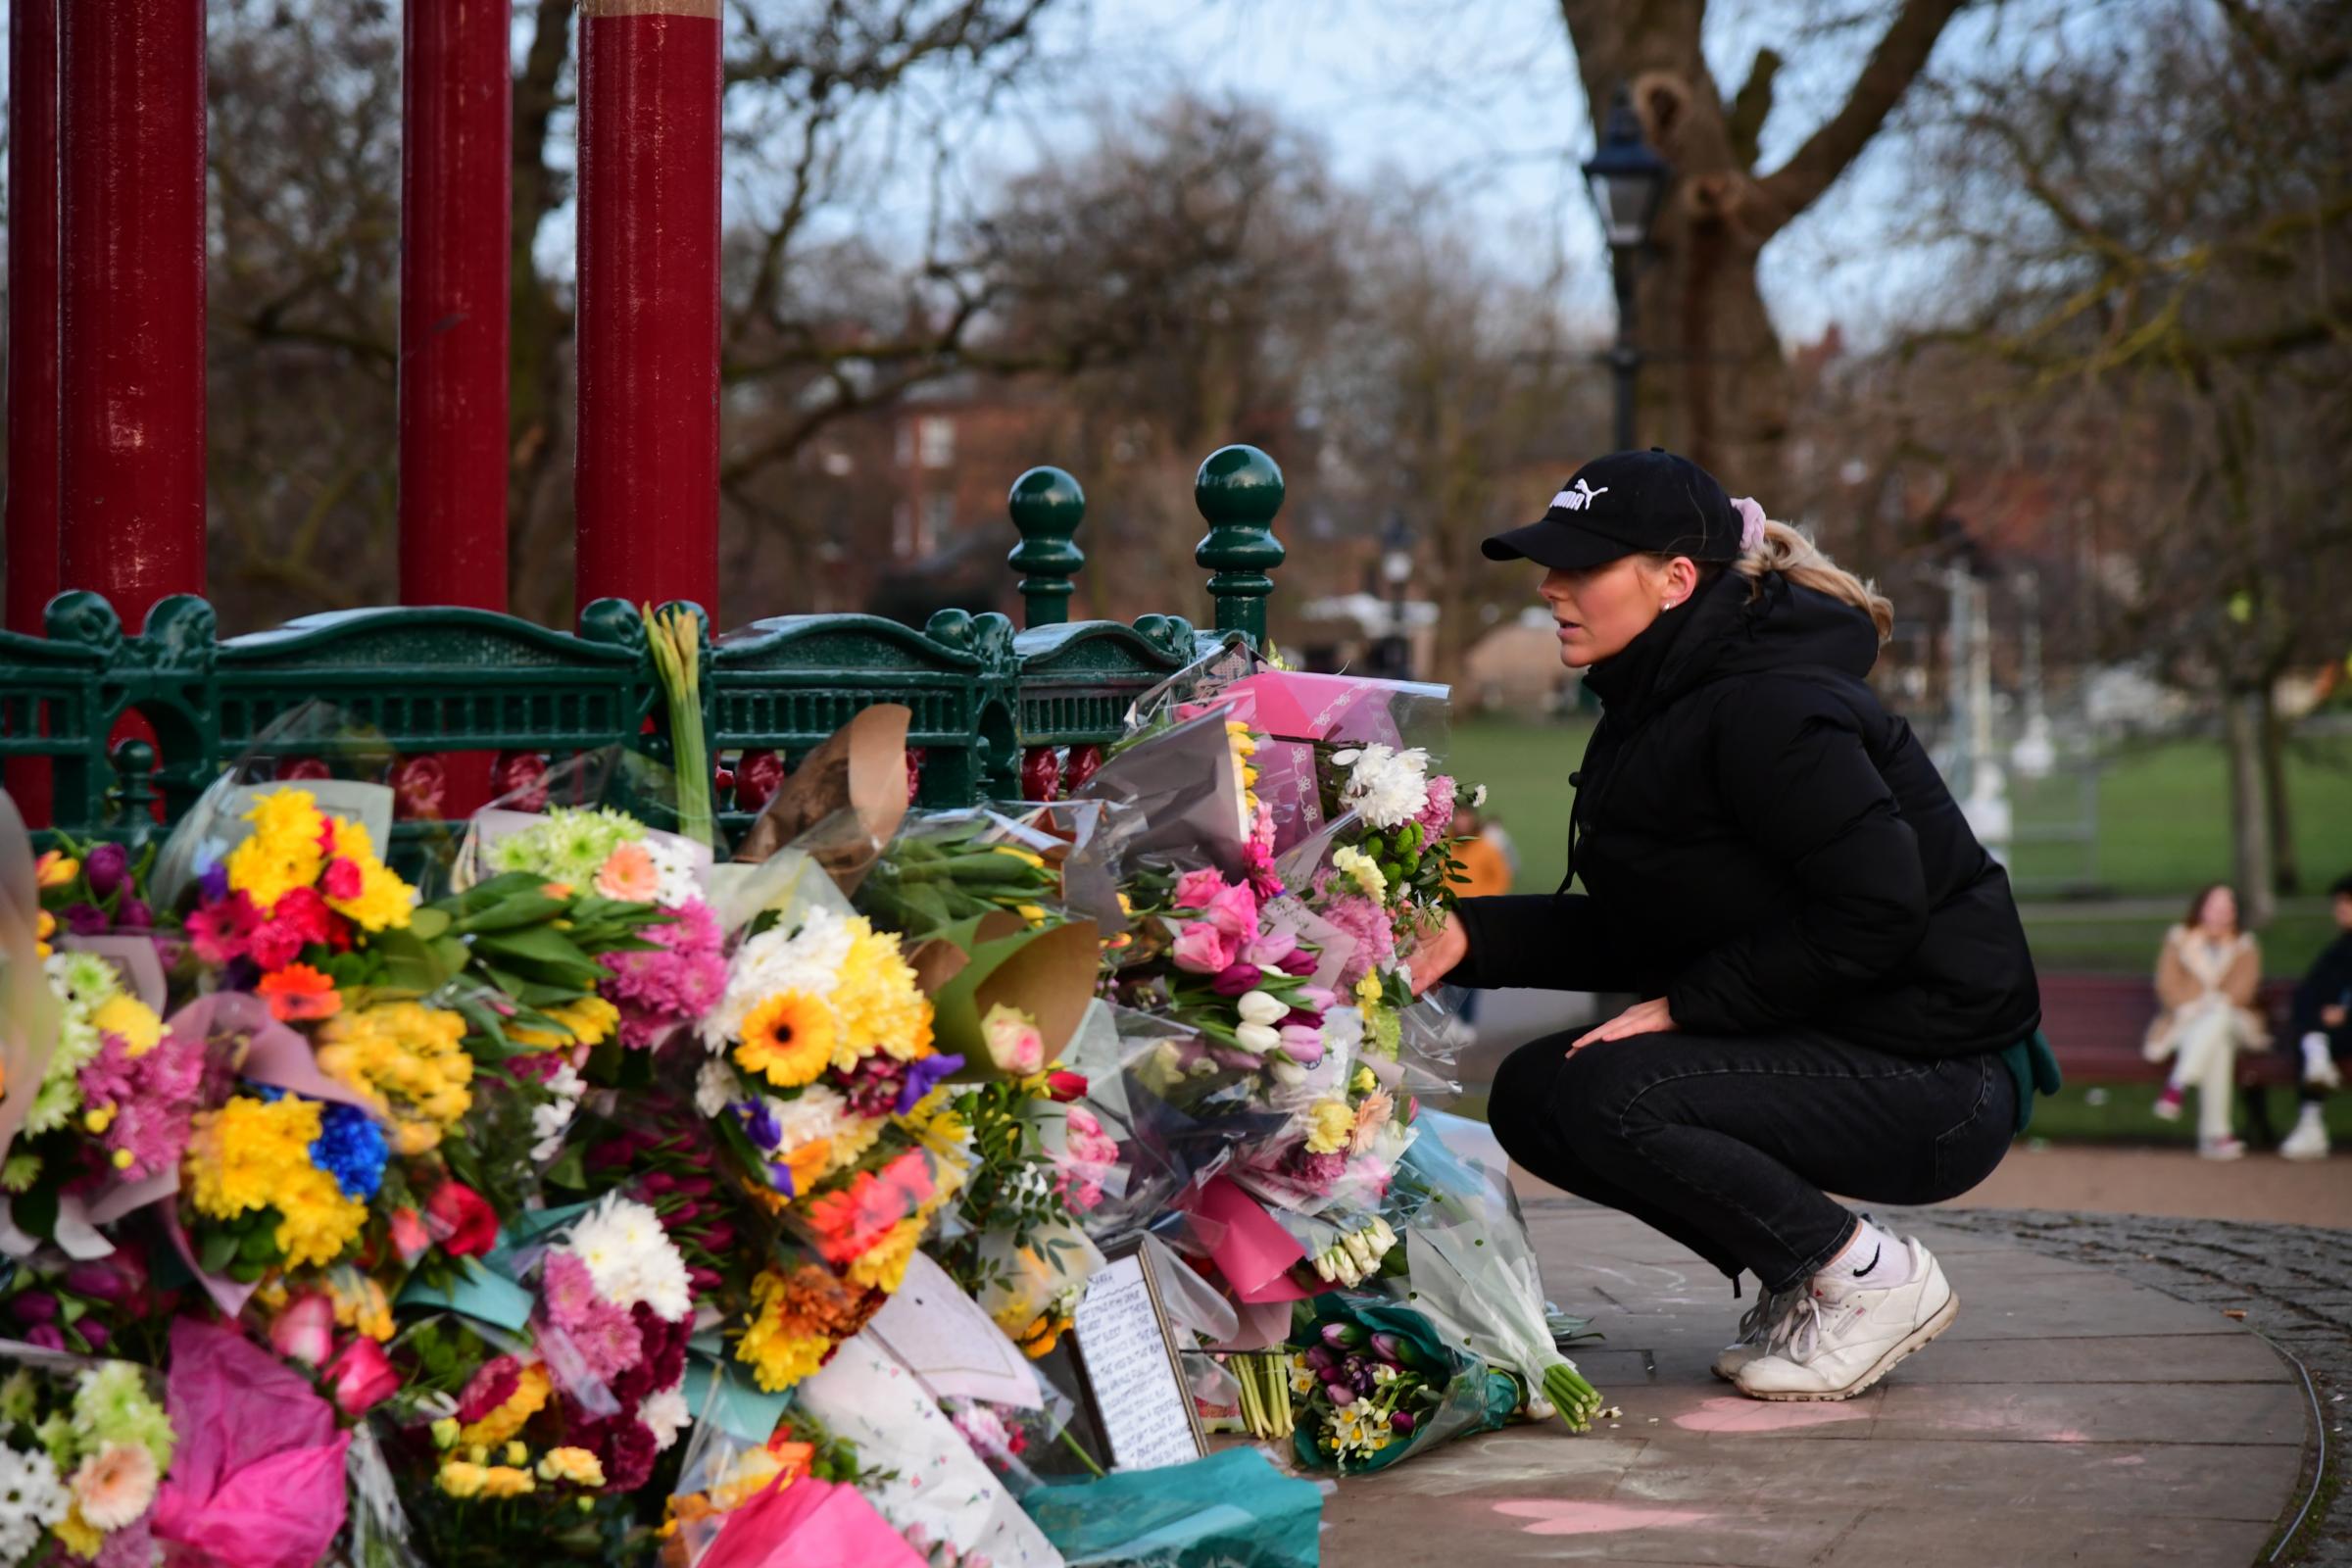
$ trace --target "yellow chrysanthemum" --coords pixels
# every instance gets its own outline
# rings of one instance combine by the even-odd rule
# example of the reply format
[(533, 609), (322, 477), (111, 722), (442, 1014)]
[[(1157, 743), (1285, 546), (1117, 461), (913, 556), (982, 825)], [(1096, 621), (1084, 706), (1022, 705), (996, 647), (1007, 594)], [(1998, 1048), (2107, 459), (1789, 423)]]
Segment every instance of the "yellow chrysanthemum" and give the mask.
[(736, 1358), (750, 1367), (759, 1387), (773, 1394), (784, 1391), (820, 1368), (834, 1342), (824, 1335), (797, 1335), (784, 1331), (783, 1315), (790, 1289), (784, 1280), (772, 1271), (764, 1271), (753, 1281), (754, 1313), (734, 1351)]
[(901, 1060), (912, 1060), (932, 1053), (934, 1013), (929, 1000), (921, 991), (895, 936), (875, 932), (864, 916), (854, 916), (847, 922), (853, 938), (831, 998), (839, 1028), (833, 1047), (833, 1064), (842, 1071), (852, 1070), (859, 1059), (877, 1050)]
[(928, 1225), (928, 1216), (903, 1219), (884, 1240), (858, 1256), (848, 1267), (846, 1273), (851, 1282), (864, 1288), (877, 1288), (887, 1293), (895, 1293), (902, 1284), (908, 1263)]
[(461, 1429), (460, 1442), (468, 1446), (496, 1446), (509, 1441), (536, 1414), (545, 1407), (552, 1392), (552, 1385), (544, 1368), (536, 1364), (522, 1368), (514, 1393), (498, 1408)]
[(309, 1146), (320, 1135), (320, 1108), (318, 1103), (289, 1098), (270, 1102), (237, 1095), (218, 1109), (196, 1113), (186, 1162), (192, 1200), (199, 1212), (218, 1218), (229, 1218), (270, 1205), (297, 1166), (310, 1166)]
[(320, 841), (325, 822), (309, 791), (286, 789), (260, 795), (247, 814), (254, 832), (232, 850), (223, 864), (230, 888), (244, 892), (265, 914), (291, 889), (313, 885), (325, 864)]
[(337, 1325), (381, 1342), (389, 1342), (396, 1329), (387, 1293), (376, 1280), (356, 1268), (338, 1267), (329, 1272), (326, 1282)]
[(545, 1010), (547, 1016), (569, 1032), (575, 1045), (592, 1047), (601, 1044), (618, 1027), (620, 1015), (616, 1005), (601, 996), (591, 995)]
[(834, 1059), (837, 1038), (833, 1013), (822, 999), (800, 992), (785, 991), (765, 999), (745, 1016), (733, 1057), (748, 1072), (761, 1075), (778, 1088), (798, 1088), (814, 1081)]
[(131, 1056), (142, 1056), (160, 1042), (163, 1032), (162, 1021), (155, 1011), (137, 999), (120, 994), (103, 1003), (91, 1015), (91, 1022), (101, 1033), (119, 1035), (124, 1042)]
[(327, 897), (328, 906), (368, 932), (408, 926), (416, 901), (416, 890), (383, 864), (376, 853), (369, 832), (362, 822), (338, 820), (335, 835), (336, 857), (350, 861), (360, 869), (361, 886), (356, 896), (345, 898)]
[(404, 1002), (340, 1012), (319, 1031), (318, 1064), (331, 1077), (363, 1094), (393, 1123), (392, 1142), (405, 1154), (422, 1153), (438, 1146), (441, 1134), (461, 1121), (470, 1107), (473, 1061), (463, 1046), (466, 1026), (462, 1014), (413, 1002)]
[(816, 1181), (856, 1167), (879, 1139), (885, 1123), (882, 1118), (847, 1120), (826, 1138), (815, 1142), (824, 1146), (825, 1159), (821, 1171), (808, 1181), (802, 1181), (797, 1152), (794, 1166), (797, 1191), (807, 1192)]
[(78, 1498), (70, 1503), (67, 1514), (51, 1528), (59, 1542), (77, 1557), (93, 1560), (104, 1546), (105, 1535), (84, 1519)]

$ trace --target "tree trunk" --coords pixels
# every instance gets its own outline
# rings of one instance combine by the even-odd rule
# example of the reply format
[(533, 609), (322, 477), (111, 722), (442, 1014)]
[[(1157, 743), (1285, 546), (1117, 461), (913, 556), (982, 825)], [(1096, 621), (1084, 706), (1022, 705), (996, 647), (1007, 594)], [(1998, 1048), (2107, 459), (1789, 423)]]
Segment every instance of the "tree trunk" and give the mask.
[(2261, 764), (2264, 806), (2270, 856), (2268, 881), (2274, 892), (2284, 897), (2300, 891), (2299, 862), (2295, 845), (2285, 767), (2285, 752), (2289, 723), (2278, 709), (2274, 681), (2266, 683), (2259, 694)]
[(2254, 691), (2225, 690), (2222, 697), (2224, 734), (2228, 755), (2231, 831), (2231, 878), (2243, 901), (2242, 921), (2246, 928), (2257, 930), (2268, 926), (2276, 907), (2270, 877), (2269, 822), (2264, 801), (2260, 699)]
[(1734, 494), (1756, 494), (1769, 507), (1785, 490), (1792, 387), (1790, 371), (1757, 287), (1756, 265), (1762, 247), (1788, 221), (1811, 206), (1864, 149), (1921, 70), (1961, 0), (1899, 0), (1841, 105), (1771, 174), (1756, 171), (1757, 150), (1782, 58), (1762, 49), (1738, 95), (1726, 98), (1701, 48), (1706, 0), (1559, 0), (1597, 134), (1619, 87), (1629, 88), (1646, 135), (1675, 175), (1651, 233), (1659, 253), (1639, 280), (1633, 337), (1647, 359), (1637, 403), (1637, 442), (1680, 449), (1714, 471)]

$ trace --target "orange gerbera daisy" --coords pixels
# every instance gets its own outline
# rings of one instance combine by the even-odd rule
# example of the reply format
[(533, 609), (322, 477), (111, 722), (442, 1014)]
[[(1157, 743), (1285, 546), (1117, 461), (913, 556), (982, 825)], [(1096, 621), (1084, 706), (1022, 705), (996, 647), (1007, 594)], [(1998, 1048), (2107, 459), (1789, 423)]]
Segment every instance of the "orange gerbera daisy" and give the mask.
[(746, 1071), (764, 1075), (771, 1084), (781, 1088), (799, 1088), (815, 1080), (829, 1064), (835, 1044), (832, 1011), (822, 1000), (804, 993), (787, 991), (771, 997), (752, 1009), (743, 1022), (741, 1043), (735, 1048), (735, 1059)]
[(342, 1000), (331, 978), (311, 965), (296, 963), (265, 975), (257, 988), (269, 1004), (273, 1015), (281, 1021), (308, 1021), (331, 1017), (341, 1009)]

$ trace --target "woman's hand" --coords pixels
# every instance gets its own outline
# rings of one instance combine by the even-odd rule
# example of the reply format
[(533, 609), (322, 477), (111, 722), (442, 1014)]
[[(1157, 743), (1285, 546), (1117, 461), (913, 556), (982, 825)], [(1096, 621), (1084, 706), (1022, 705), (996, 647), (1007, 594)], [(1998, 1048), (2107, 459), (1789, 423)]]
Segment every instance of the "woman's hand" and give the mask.
[(1415, 948), (1408, 961), (1413, 996), (1418, 997), (1442, 981), (1467, 956), (1467, 936), (1458, 914), (1449, 910), (1443, 927)]
[(1583, 1035), (1570, 1046), (1568, 1054), (1572, 1054), (1592, 1043), (1640, 1035), (1674, 1032), (1677, 1026), (1670, 1013), (1668, 1002), (1661, 998), (1641, 1003)]

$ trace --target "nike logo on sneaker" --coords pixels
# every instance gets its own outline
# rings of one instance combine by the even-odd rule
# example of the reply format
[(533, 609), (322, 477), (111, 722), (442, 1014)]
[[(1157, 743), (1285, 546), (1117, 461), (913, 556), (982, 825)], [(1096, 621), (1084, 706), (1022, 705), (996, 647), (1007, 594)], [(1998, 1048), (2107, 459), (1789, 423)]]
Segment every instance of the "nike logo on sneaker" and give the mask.
[(1883, 1248), (1874, 1250), (1874, 1254), (1870, 1263), (1856, 1270), (1853, 1276), (1858, 1280), (1872, 1273), (1878, 1265), (1883, 1255)]

